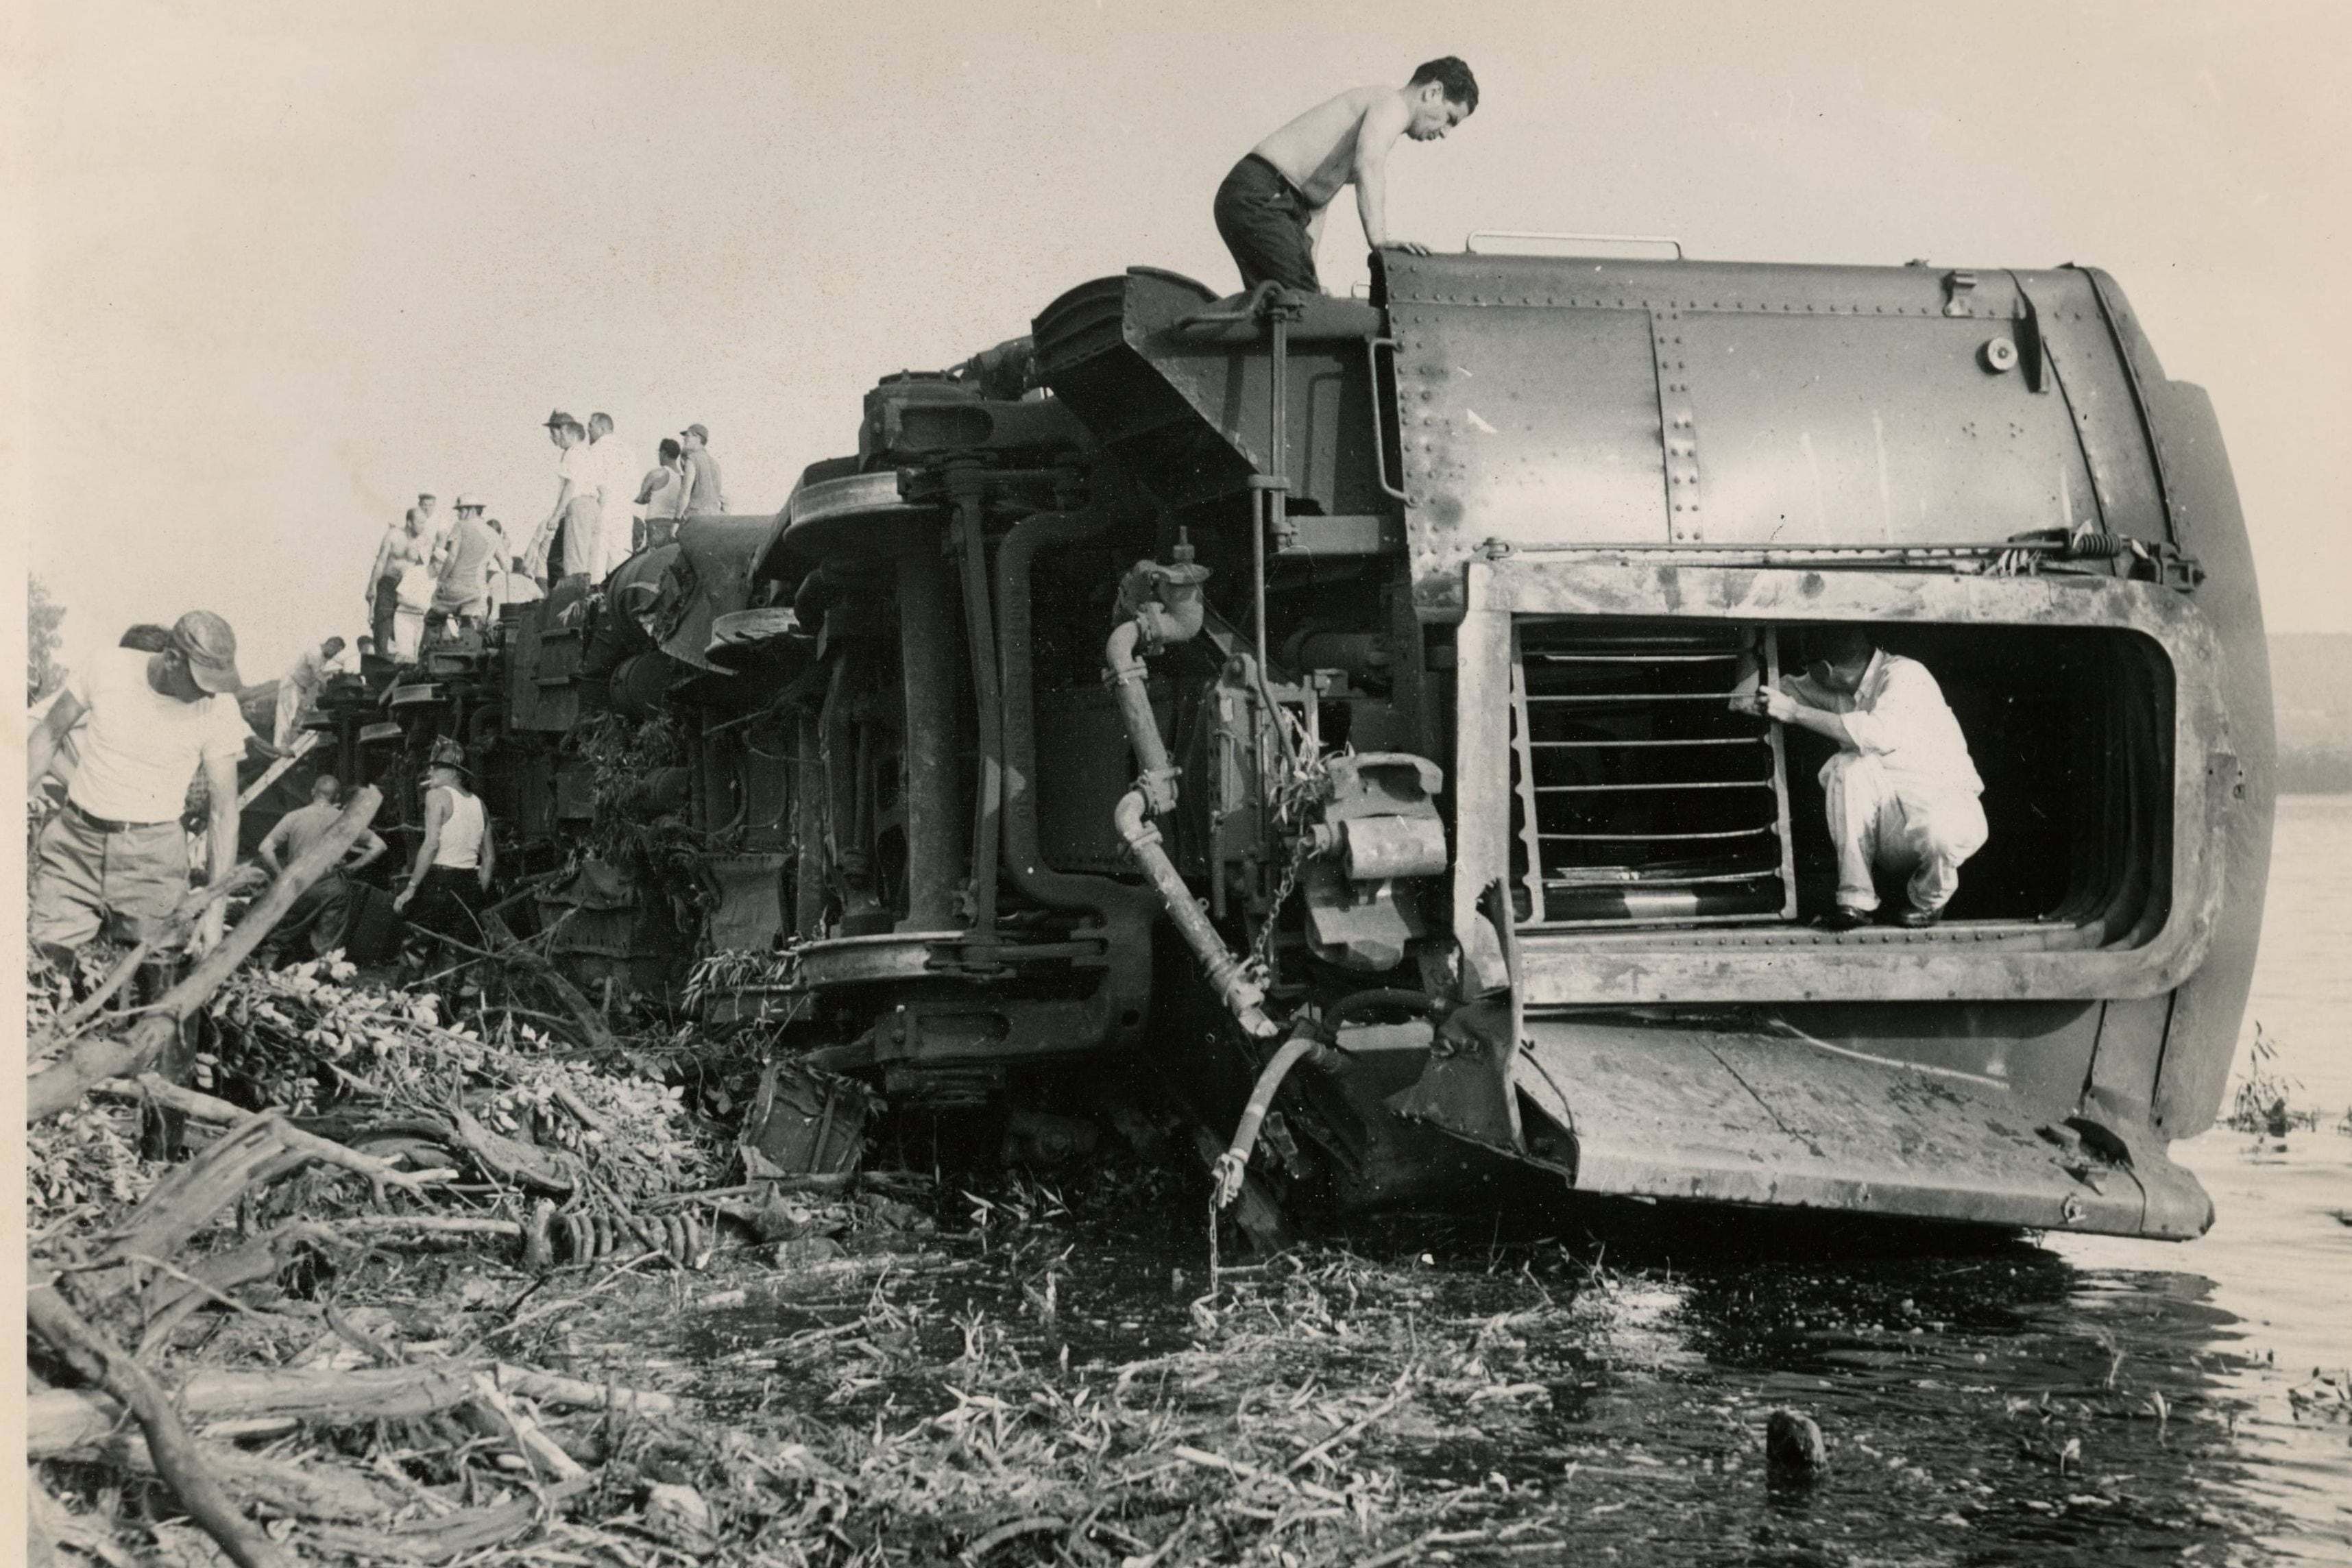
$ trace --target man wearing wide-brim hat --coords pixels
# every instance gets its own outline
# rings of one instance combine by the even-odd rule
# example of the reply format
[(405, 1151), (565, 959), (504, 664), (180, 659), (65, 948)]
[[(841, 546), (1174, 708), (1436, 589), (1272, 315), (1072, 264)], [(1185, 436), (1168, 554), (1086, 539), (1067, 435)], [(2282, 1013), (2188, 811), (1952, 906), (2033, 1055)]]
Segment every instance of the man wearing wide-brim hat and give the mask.
[(551, 510), (535, 531), (524, 554), (531, 575), (544, 591), (555, 579), (579, 570), (581, 562), (598, 553), (592, 547), (602, 526), (600, 496), (584, 424), (563, 411), (556, 409), (544, 423), (550, 440), (559, 448), (559, 492)]
[(423, 779), (425, 792), (423, 835), (403, 891), (395, 898), (394, 906), (415, 925), (478, 947), (484, 941), (478, 915), (495, 874), (495, 849), (484, 803), (472, 789), (471, 769), (462, 746), (453, 738), (436, 740)]
[(456, 520), (449, 529), (438, 570), (430, 614), (460, 631), (480, 626), (490, 615), (491, 570), (494, 562), (502, 566), (500, 540), (482, 519), (484, 507), (477, 497), (460, 494), (456, 502)]
[[(189, 892), (187, 841), (180, 820), (191, 776), (201, 764), (209, 799), (209, 883), (220, 883), (233, 873), (237, 849), (237, 766), (251, 733), (237, 705), (236, 640), (229, 623), (213, 612), (194, 610), (179, 618), (161, 653), (114, 647), (92, 655), (28, 737), (28, 777), (41, 779), (64, 737), (79, 725), (77, 766), (64, 808), (41, 831), (30, 903), (30, 941), (53, 958), (65, 958), (102, 933), (129, 943), (152, 939), (166, 952), (180, 946), (171, 919)], [(194, 946), (203, 951), (219, 939), (224, 907), (215, 902), (196, 929)]]

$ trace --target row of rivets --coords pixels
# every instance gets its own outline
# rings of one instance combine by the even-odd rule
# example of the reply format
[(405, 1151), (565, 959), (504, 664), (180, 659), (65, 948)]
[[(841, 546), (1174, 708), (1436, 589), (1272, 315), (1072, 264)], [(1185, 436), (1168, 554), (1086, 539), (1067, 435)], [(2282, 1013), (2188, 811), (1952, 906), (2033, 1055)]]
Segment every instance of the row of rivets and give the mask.
[(1699, 474), (1694, 414), (1683, 360), (1674, 357), (1681, 352), (1680, 313), (1671, 308), (1652, 313), (1651, 319), (1670, 515), (1670, 538), (1676, 542), (1696, 542), (1702, 538)]

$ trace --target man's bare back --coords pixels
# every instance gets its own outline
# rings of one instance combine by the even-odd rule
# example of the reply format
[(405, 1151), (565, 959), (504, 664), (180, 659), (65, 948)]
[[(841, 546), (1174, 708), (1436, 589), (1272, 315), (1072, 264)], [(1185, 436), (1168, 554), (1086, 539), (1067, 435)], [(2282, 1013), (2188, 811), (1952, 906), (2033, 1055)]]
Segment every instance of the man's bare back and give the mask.
[(1452, 56), (1421, 66), (1405, 87), (1363, 86), (1343, 92), (1300, 115), (1261, 141), (1221, 185), (1215, 206), (1219, 228), (1243, 273), (1245, 287), (1265, 279), (1309, 291), (1319, 290), (1313, 254), (1327, 208), (1341, 188), (1353, 183), (1364, 235), (1372, 249), (1397, 248), (1426, 254), (1425, 247), (1393, 239), (1387, 228), (1385, 169), (1388, 153), (1400, 135), (1424, 141), (1441, 139), (1475, 109), (1478, 91), (1467, 67)]
[[(1411, 113), (1404, 92), (1391, 86), (1367, 86), (1349, 89), (1306, 111), (1263, 140), (1252, 150), (1287, 177), (1314, 208), (1327, 205), (1351, 179), (1369, 117), (1384, 149), (1404, 131)], [(1376, 106), (1385, 110), (1372, 119)]]

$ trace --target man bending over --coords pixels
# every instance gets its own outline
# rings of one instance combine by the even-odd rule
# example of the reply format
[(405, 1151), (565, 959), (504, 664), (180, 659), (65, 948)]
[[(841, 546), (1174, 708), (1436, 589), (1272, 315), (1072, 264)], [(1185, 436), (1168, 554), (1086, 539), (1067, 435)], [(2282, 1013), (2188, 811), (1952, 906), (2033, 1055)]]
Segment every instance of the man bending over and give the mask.
[(1893, 923), (1914, 929), (1933, 925), (1958, 888), (1958, 869), (1985, 844), (1990, 833), (1979, 799), (1983, 788), (1962, 732), (1931, 673), (1914, 660), (1880, 652), (1860, 628), (1841, 627), (1822, 634), (1803, 675), (1783, 677), (1780, 689), (1759, 692), (1757, 706), (1771, 719), (1822, 734), (1840, 747), (1819, 772), (1840, 868), (1836, 904), (1820, 924), (1832, 930), (1850, 930), (1870, 923), (1879, 904), (1874, 872), (1906, 874), (1908, 904), (1895, 913)]
[(1345, 185), (1355, 185), (1359, 214), (1369, 246), (1426, 255), (1426, 246), (1392, 239), (1387, 226), (1385, 172), (1388, 153), (1400, 134), (1422, 141), (1439, 140), (1476, 109), (1479, 90), (1467, 65), (1450, 55), (1420, 66), (1404, 89), (1371, 85), (1350, 89), (1307, 111), (1264, 140), (1230, 172), (1216, 193), (1213, 209), (1217, 228), (1240, 268), (1245, 289), (1269, 279), (1290, 288), (1320, 293), (1314, 255), (1328, 204)]

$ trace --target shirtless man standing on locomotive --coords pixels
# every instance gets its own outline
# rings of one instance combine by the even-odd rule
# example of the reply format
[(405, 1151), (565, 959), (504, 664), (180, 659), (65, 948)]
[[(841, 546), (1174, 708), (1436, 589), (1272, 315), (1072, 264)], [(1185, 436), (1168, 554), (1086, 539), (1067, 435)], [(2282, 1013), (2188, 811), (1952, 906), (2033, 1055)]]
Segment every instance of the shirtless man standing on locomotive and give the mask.
[(1422, 141), (1439, 140), (1475, 110), (1479, 98), (1475, 81), (1464, 61), (1449, 56), (1421, 65), (1404, 89), (1370, 86), (1350, 89), (1304, 113), (1264, 140), (1230, 172), (1216, 193), (1213, 210), (1218, 229), (1241, 270), (1245, 289), (1268, 279), (1294, 289), (1320, 293), (1314, 256), (1327, 207), (1344, 185), (1355, 185), (1360, 216), (1369, 246), (1427, 255), (1425, 246), (1391, 238), (1387, 230), (1385, 170), (1388, 152), (1400, 134)]

